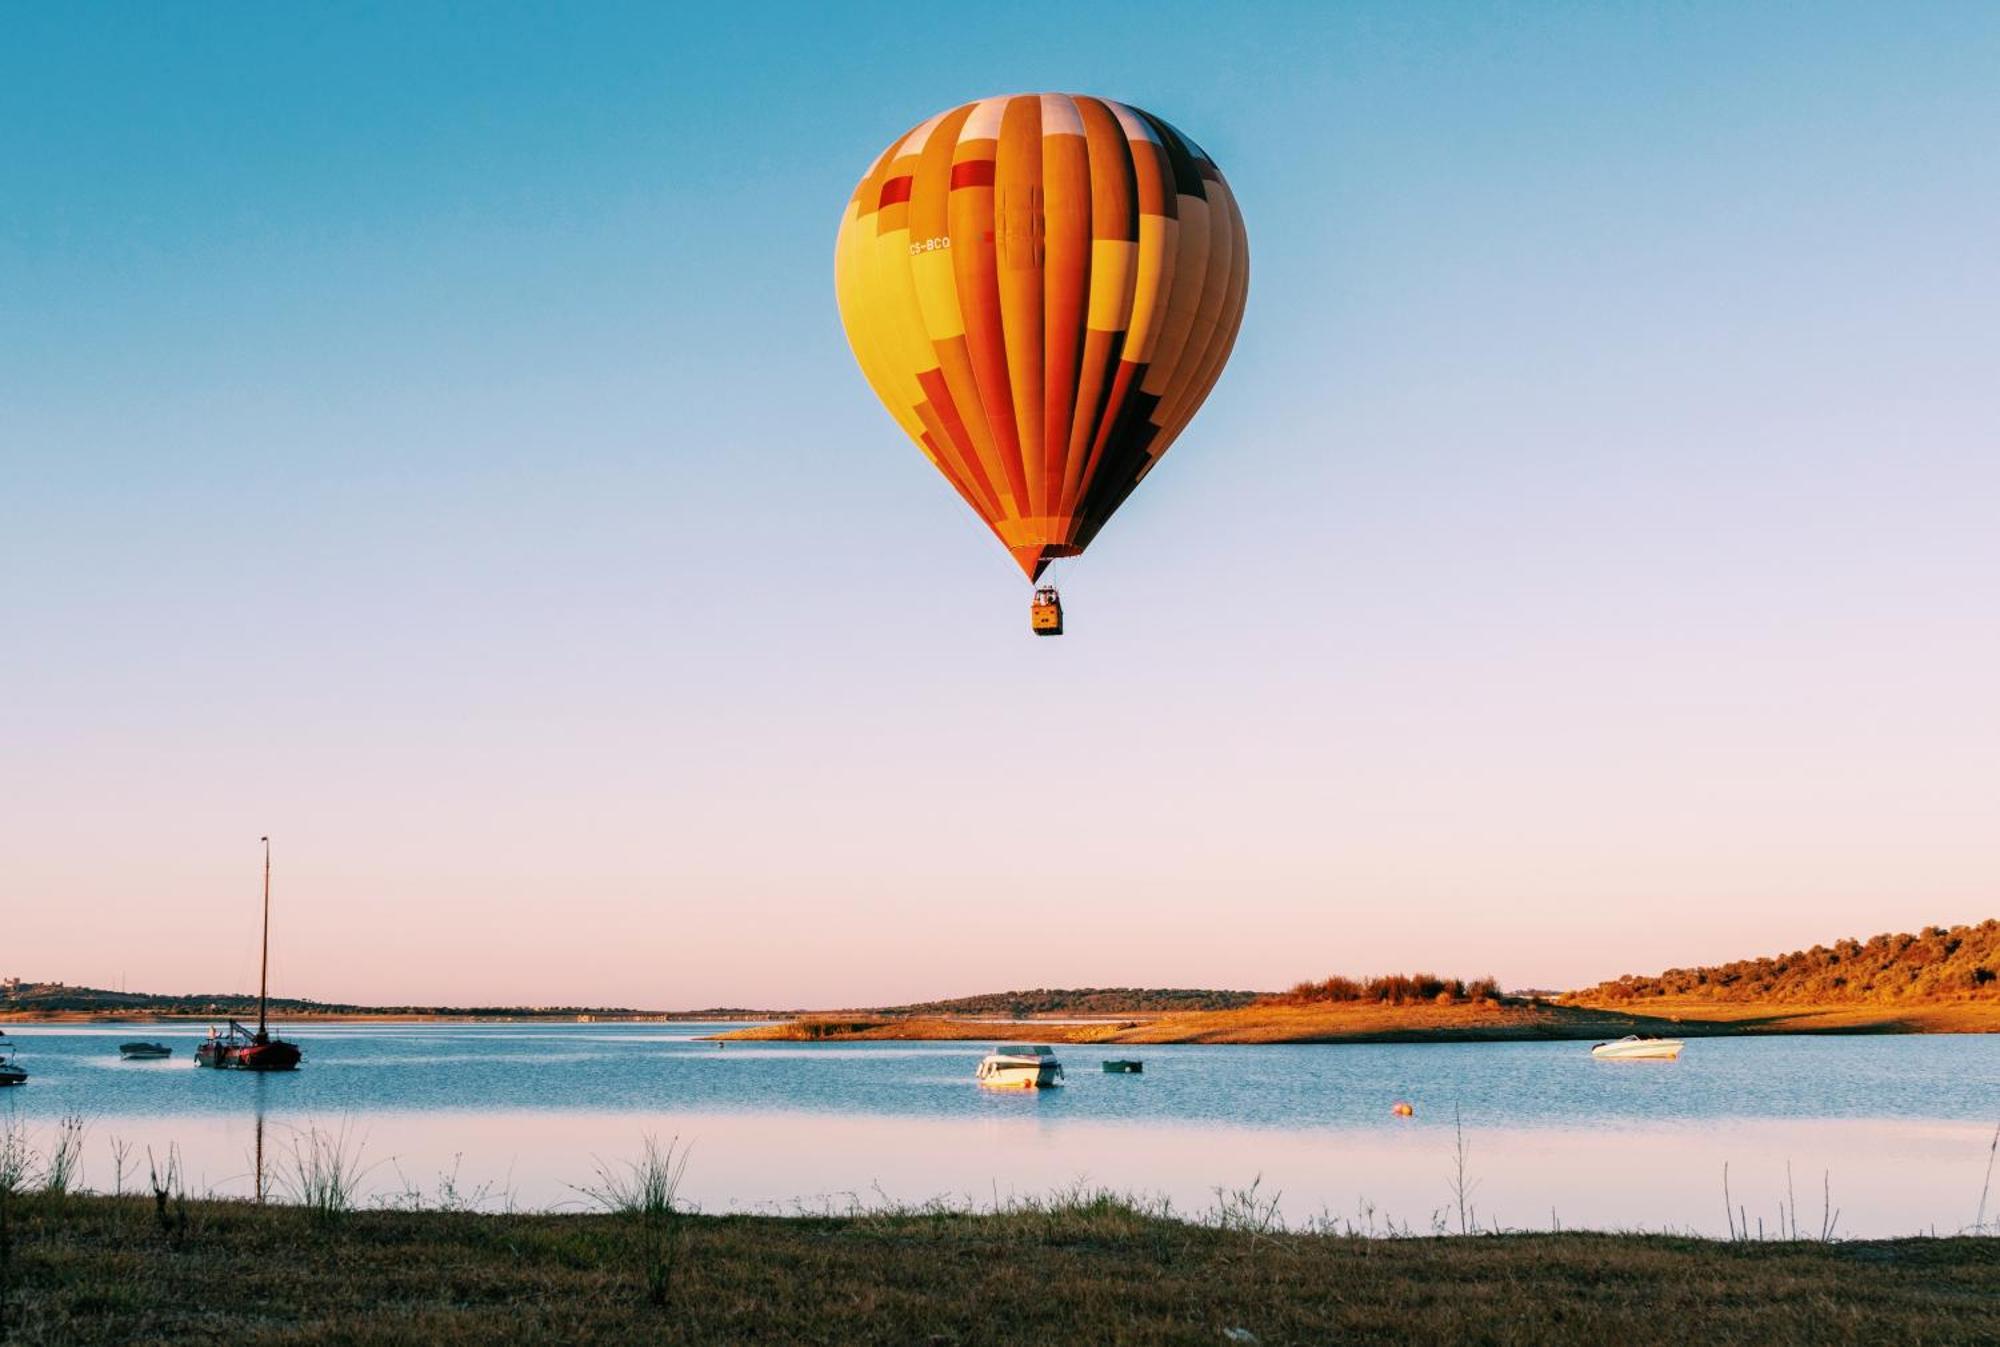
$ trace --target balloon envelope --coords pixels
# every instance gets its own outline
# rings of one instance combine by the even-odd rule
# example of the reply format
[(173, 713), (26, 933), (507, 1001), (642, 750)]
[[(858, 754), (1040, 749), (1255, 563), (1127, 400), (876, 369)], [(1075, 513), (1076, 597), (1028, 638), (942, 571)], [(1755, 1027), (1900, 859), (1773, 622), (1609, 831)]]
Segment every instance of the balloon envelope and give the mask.
[(1248, 253), (1242, 218), (1219, 169), (1195, 143), (1149, 112), (1095, 97), (1028, 94), (984, 99), (936, 115), (895, 140), (860, 181), (846, 209), (835, 248), (836, 290), (843, 323), (862, 371), (890, 412), (1032, 578), (1053, 558), (1080, 554), (1188, 423), (1214, 383), (1233, 345), (1247, 295)]

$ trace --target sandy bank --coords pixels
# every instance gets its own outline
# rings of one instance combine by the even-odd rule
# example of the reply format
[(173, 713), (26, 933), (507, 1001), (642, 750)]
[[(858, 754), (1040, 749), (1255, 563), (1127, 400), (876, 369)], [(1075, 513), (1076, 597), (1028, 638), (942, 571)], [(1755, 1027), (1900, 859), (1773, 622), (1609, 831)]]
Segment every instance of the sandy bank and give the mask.
[(1229, 1043), (1234, 1044), (1578, 1040), (1597, 1041), (1633, 1033), (1685, 1037), (1767, 1033), (1881, 1033), (2000, 1032), (2000, 1003), (1967, 1001), (1908, 1006), (1760, 1006), (1705, 1002), (1647, 1003), (1644, 1013), (1617, 1007), (1540, 1003), (1462, 1003), (1394, 1006), (1348, 1003), (1312, 1006), (1254, 1006), (1241, 1009), (1130, 1017), (1091, 1023), (1048, 1021), (1014, 1022), (975, 1019), (895, 1018), (857, 1014), (815, 1015), (721, 1034), (724, 1039), (800, 1041), (931, 1040), (972, 1041), (1011, 1037), (1054, 1043), (1107, 1044)]

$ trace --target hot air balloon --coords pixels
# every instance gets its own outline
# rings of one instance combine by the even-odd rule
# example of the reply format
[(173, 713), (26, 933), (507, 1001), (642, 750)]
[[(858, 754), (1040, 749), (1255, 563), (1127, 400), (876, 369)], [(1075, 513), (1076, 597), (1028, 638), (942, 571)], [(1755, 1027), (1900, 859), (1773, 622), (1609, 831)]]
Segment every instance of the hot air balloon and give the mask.
[[(836, 292), (844, 327), (862, 372), (893, 416), (1034, 582), (1054, 559), (1080, 555), (1183, 430), (1216, 381), (1234, 343), (1248, 291), (1248, 252), (1242, 217), (1218, 167), (1196, 144), (1162, 119), (1128, 105), (1081, 95), (1028, 94), (982, 99), (933, 116), (894, 141), (859, 182), (843, 215), (835, 252)], [(1030, 624), (1038, 634), (1061, 634), (1062, 612), (1053, 584), (1037, 589)]]

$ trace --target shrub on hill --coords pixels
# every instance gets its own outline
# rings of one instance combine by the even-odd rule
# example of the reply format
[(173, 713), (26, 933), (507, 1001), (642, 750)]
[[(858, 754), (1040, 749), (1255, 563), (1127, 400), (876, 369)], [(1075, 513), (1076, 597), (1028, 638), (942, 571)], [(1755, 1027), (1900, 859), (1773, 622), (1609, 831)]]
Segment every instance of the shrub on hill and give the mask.
[(1927, 927), (1915, 934), (1882, 934), (1864, 941), (1849, 939), (1780, 956), (1741, 960), (1716, 966), (1670, 969), (1655, 977), (1625, 976), (1572, 995), (1578, 1000), (1625, 1001), (1648, 998), (1689, 997), (1721, 1001), (1762, 1001), (1804, 1003), (2000, 998), (2000, 920), (1989, 919), (1975, 926)]
[(1374, 1003), (1398, 1005), (1443, 1001), (1497, 999), (1500, 994), (1496, 980), (1489, 976), (1468, 982), (1457, 978), (1443, 978), (1431, 973), (1387, 974), (1362, 980), (1335, 975), (1322, 980), (1300, 982), (1285, 992), (1264, 996), (1257, 1003), (1267, 1005), (1306, 1005), (1336, 1003)]

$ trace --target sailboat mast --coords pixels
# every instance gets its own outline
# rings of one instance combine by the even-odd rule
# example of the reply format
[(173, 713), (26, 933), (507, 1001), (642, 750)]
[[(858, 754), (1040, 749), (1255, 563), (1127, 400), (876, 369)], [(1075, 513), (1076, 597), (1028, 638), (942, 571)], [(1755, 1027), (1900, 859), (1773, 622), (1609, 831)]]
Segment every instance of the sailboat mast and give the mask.
[(258, 1037), (261, 1042), (266, 1033), (266, 1020), (267, 1004), (271, 860), (270, 855), (270, 841), (267, 835), (261, 839), (264, 846), (263, 917), (262, 951), (260, 962), (260, 980)]

